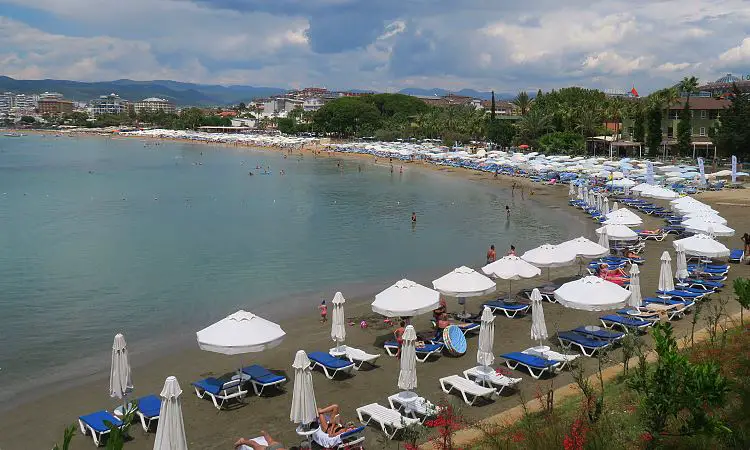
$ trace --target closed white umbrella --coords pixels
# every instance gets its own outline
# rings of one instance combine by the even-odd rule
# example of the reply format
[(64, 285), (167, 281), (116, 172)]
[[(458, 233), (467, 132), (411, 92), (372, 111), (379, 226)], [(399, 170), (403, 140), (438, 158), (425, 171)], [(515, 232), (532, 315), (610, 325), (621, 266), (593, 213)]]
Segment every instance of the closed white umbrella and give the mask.
[(410, 392), (417, 388), (416, 358), (415, 343), (417, 338), (415, 330), (412, 325), (408, 325), (405, 330), (402, 339), (403, 339), (400, 356), (400, 367), (398, 381), (398, 388)]
[(609, 248), (609, 237), (606, 231), (605, 227), (599, 235), (599, 240), (598, 245)]
[(240, 310), (197, 332), (198, 346), (203, 350), (229, 355), (234, 355), (255, 352), (259, 352), (276, 347), (281, 343), (285, 336), (283, 329), (277, 324), (260, 317), (250, 312)]
[(634, 240), (638, 238), (638, 234), (626, 226), (624, 225), (606, 225), (595, 230), (598, 234), (602, 234), (605, 230), (609, 240)]
[(315, 397), (311, 367), (311, 363), (305, 351), (300, 349), (296, 354), (292, 365), (294, 372), (294, 381), (293, 394), (290, 415), (290, 420), (294, 423), (302, 425), (308, 425), (317, 419), (317, 405)]
[(170, 376), (166, 378), (161, 394), (161, 404), (157, 429), (154, 441), (153, 450), (188, 450), (180, 398), (182, 390), (175, 376)]
[(671, 265), (671, 258), (668, 252), (664, 251), (660, 259), (661, 263), (660, 269), (660, 273), (658, 285), (658, 289), (665, 292), (674, 290), (674, 283), (672, 270)]
[(615, 201), (612, 206), (612, 211), (610, 213), (618, 211), (619, 208), (618, 203), (619, 202)]
[(568, 194), (570, 198), (574, 198), (575, 194), (575, 185), (572, 183), (570, 183), (569, 186), (569, 190)]
[(708, 235), (704, 234), (696, 234), (696, 235), (686, 238), (674, 241), (673, 245), (676, 249), (678, 245), (682, 245), (686, 255), (701, 256), (701, 257), (714, 258), (729, 256), (730, 250), (725, 246)]
[(698, 218), (690, 218), (683, 221), (681, 226), (684, 226), (686, 231), (693, 233), (710, 234), (714, 236), (719, 236), (726, 237), (735, 235), (735, 230), (723, 224)]
[(534, 288), (530, 298), (532, 306), (532, 314), (531, 337), (532, 340), (538, 340), (540, 350), (543, 346), (543, 341), (548, 338), (548, 334), (545, 321), (542, 303), (542, 298), (538, 289)]
[(438, 308), (440, 293), (436, 291), (406, 279), (402, 279), (380, 293), (376, 295), (375, 300), (371, 306), (373, 311), (387, 317), (410, 317), (426, 313)]
[(610, 212), (609, 207), (609, 201), (608, 197), (604, 197), (603, 203), (603, 207), (602, 214), (606, 215), (607, 214)]
[(133, 389), (127, 346), (124, 336), (118, 333), (114, 338), (112, 349), (109, 392), (111, 397), (124, 400)]
[(509, 295), (512, 291), (512, 281), (517, 280), (534, 277), (541, 274), (541, 270), (537, 267), (514, 255), (508, 255), (483, 267), (482, 270), (487, 275), (509, 281)]
[(689, 274), (687, 266), (687, 262), (684, 247), (681, 243), (675, 246), (676, 250), (676, 266), (675, 279), (682, 280), (688, 278)]
[(564, 284), (554, 292), (555, 299), (564, 306), (571, 308), (590, 311), (597, 311), (620, 308), (624, 306), (631, 293), (625, 289), (616, 284), (595, 276), (587, 276), (578, 280), (572, 281)]
[(632, 264), (630, 272), (630, 280), (629, 289), (631, 293), (627, 303), (629, 307), (637, 308), (641, 306), (642, 302), (642, 296), (640, 284), (640, 270), (637, 264)]
[(487, 368), (493, 364), (495, 358), (493, 353), (494, 337), (494, 323), (495, 317), (490, 308), (485, 306), (482, 313), (477, 354), (477, 361), (478, 365)]
[(337, 351), (342, 351), (342, 345), (346, 337), (346, 332), (344, 308), (345, 299), (340, 291), (336, 293), (332, 301), (333, 308), (332, 315), (331, 339), (336, 342)]

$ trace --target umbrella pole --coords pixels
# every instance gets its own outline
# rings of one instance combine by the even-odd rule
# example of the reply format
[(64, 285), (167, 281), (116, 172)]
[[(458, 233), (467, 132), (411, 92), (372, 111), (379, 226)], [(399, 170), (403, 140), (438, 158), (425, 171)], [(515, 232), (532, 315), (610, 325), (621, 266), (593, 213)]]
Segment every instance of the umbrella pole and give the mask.
[(512, 291), (512, 281), (513, 280), (509, 279), (509, 286), (508, 297), (508, 301), (511, 301)]

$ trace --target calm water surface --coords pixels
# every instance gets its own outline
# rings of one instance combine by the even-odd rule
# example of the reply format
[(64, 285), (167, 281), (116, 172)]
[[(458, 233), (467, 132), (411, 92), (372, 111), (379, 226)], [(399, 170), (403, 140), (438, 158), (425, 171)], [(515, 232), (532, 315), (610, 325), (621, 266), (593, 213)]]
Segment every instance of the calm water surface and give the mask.
[[(124, 332), (129, 343), (155, 344), (194, 338), (194, 331), (240, 308), (279, 318), (282, 311), (315, 314), (315, 304), (342, 289), (347, 296), (365, 285), (373, 293), (406, 276), (429, 285), (423, 274), (443, 273), (459, 265), (481, 266), (488, 243), (495, 243), (500, 254), (513, 242), (521, 249), (569, 237), (558, 214), (526, 202), (513, 203), (507, 191), (406, 165), (404, 173), (362, 162), (342, 161), (342, 171), (333, 157), (291, 156), (285, 160), (281, 153), (174, 143), (147, 143), (134, 139), (28, 136), (21, 138), (0, 137), (0, 399), (53, 373), (56, 380), (104, 367), (114, 332)], [(255, 166), (271, 167), (272, 175), (260, 175)], [(503, 208), (512, 204), (513, 214), (508, 222)], [(418, 212), (417, 226), (410, 224), (411, 211)]]

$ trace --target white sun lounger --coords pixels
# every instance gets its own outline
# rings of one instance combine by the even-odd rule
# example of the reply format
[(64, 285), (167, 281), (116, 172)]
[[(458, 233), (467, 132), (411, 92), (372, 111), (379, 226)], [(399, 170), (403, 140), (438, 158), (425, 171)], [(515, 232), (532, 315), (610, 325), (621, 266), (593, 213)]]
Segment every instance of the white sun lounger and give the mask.
[[(354, 367), (355, 370), (360, 370), (362, 366), (366, 363), (372, 366), (374, 366), (375, 361), (380, 357), (380, 354), (372, 354), (368, 353), (363, 350), (347, 346), (345, 348), (346, 353), (345, 357), (351, 362), (355, 364)], [(329, 352), (329, 354), (334, 355), (336, 351), (336, 348), (332, 348)]]
[(545, 359), (561, 362), (556, 371), (558, 373), (568, 366), (570, 362), (575, 360), (581, 356), (578, 354), (565, 354), (550, 350), (544, 352), (540, 352), (533, 347), (523, 350), (523, 354), (524, 353), (531, 355), (538, 356)]
[(496, 391), (495, 388), (486, 387), (466, 378), (456, 375), (446, 377), (438, 379), (442, 389), (447, 394), (449, 394), (455, 390), (460, 393), (467, 405), (472, 406), (476, 401), (478, 399), (482, 397), (489, 400)]
[(411, 418), (402, 416), (398, 411), (381, 405), (377, 403), (372, 403), (355, 409), (361, 422), (366, 425), (373, 421), (379, 424), (383, 432), (389, 439), (393, 439), (396, 433), (400, 430), (408, 426), (419, 423), (418, 419)]
[(483, 386), (489, 387), (493, 387), (498, 395), (506, 388), (511, 389), (515, 387), (523, 378), (514, 378), (499, 374), (493, 370), (489, 373), (482, 370), (481, 366), (476, 366), (463, 372), (465, 378), (473, 381)]
[(388, 397), (388, 401), (392, 409), (402, 412), (407, 416), (418, 419), (423, 423), (425, 420), (438, 415), (440, 411), (440, 407), (434, 404), (422, 397), (418, 397), (413, 401), (407, 404), (403, 400), (397, 393)]

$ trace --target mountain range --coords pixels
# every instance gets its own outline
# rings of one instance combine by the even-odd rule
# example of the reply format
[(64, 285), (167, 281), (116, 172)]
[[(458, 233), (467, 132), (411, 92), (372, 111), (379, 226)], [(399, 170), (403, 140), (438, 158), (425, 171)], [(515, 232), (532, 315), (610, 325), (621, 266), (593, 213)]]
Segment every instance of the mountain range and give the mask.
[[(211, 85), (181, 82), (168, 80), (137, 81), (125, 79), (97, 82), (87, 82), (49, 79), (37, 80), (19, 80), (5, 76), (0, 76), (0, 92), (28, 93), (59, 92), (67, 99), (83, 102), (87, 102), (99, 96), (114, 93), (127, 100), (135, 101), (150, 97), (164, 98), (179, 106), (220, 106), (234, 104), (285, 93), (286, 89), (274, 87), (259, 87), (243, 85)], [(485, 99), (491, 99), (491, 93), (467, 89), (453, 91), (437, 88), (428, 89), (416, 88), (405, 88), (398, 92), (403, 94), (428, 97), (452, 94)], [(516, 95), (512, 93), (496, 92), (496, 99), (512, 99)]]

